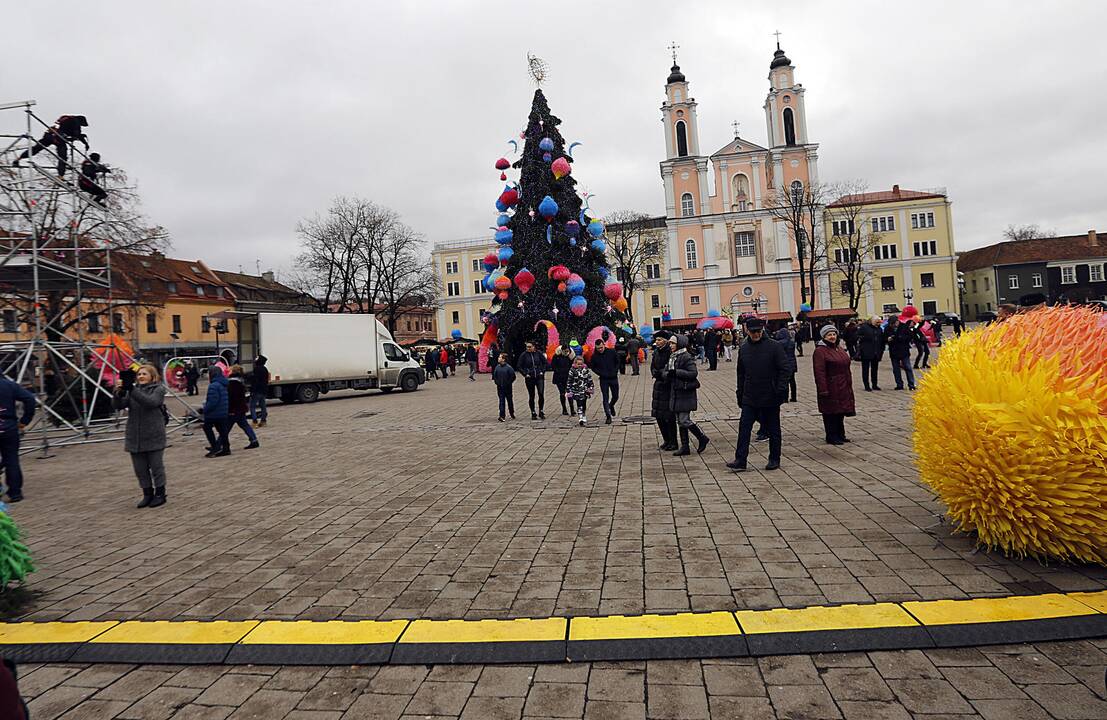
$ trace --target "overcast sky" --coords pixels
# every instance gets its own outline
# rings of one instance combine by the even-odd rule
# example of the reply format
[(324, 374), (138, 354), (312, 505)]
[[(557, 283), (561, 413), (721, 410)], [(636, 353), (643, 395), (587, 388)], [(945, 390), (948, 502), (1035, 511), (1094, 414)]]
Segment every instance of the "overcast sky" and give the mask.
[[(524, 57), (533, 51), (551, 66), (545, 91), (567, 141), (580, 141), (573, 173), (599, 213), (626, 208), (661, 214), (665, 208), (657, 163), (665, 156), (660, 111), (672, 40), (680, 44), (679, 61), (698, 103), (703, 153), (712, 153), (730, 140), (733, 119), (750, 141), (766, 142), (763, 106), (775, 29), (805, 88), (809, 137), (819, 144), (821, 180), (865, 179), (871, 189), (947, 187), (953, 202), (955, 241), (960, 250), (995, 242), (1006, 224), (1036, 223), (1066, 235), (1107, 228), (1104, 164), (1107, 159), (1107, 52), (1102, 48), (1107, 2), (741, 2), (666, 2), (639, 0), (546, 3), (451, 1), (407, 2), (114, 1), (41, 3), (6, 1), (3, 8), (4, 61), (0, 66), (0, 103), (34, 98), (40, 115), (86, 114), (93, 148), (137, 179), (149, 218), (170, 230), (175, 257), (201, 258), (222, 270), (287, 269), (298, 248), (294, 226), (341, 194), (358, 195), (392, 207), (431, 241), (483, 234), (501, 186), (493, 164), (524, 125), (533, 88)], [(12, 111), (4, 112), (0, 126), (11, 133)]]

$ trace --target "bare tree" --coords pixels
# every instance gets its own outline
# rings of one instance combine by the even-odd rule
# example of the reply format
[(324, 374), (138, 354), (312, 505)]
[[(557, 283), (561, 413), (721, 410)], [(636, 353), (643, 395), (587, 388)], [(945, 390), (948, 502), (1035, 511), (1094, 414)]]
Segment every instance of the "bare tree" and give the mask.
[(383, 240), (374, 249), (376, 280), (373, 293), (379, 314), (384, 316), (384, 320), (391, 333), (395, 333), (399, 315), (406, 309), (418, 306), (431, 306), (437, 303), (437, 283), (432, 263), (428, 255), (424, 253), (424, 238), (405, 225), (397, 222)]
[(650, 267), (660, 263), (666, 251), (666, 232), (663, 218), (652, 218), (646, 214), (634, 211), (616, 211), (604, 219), (608, 249), (623, 287), (623, 295), (628, 304), (627, 317), (632, 320), (632, 297), (637, 290), (648, 287), (653, 282), (662, 282), (661, 277), (651, 277)]
[(1057, 235), (1055, 230), (1043, 230), (1037, 224), (1017, 225), (1010, 224), (1003, 232), (1003, 236), (1005, 240), (1014, 241), (1054, 237)]
[(812, 183), (806, 186), (797, 179), (781, 191), (772, 191), (767, 197), (765, 207), (773, 217), (783, 222), (795, 247), (801, 286), (801, 300), (814, 306), (817, 295), (817, 276), (826, 270), (826, 240), (822, 225), (823, 208), (825, 204), (826, 188), (818, 183)]
[[(882, 237), (879, 231), (874, 232), (871, 225), (864, 216), (864, 196), (867, 190), (867, 184), (859, 179), (835, 185), (832, 193), (828, 191), (828, 197), (838, 196), (825, 208), (826, 221), (832, 226), (827, 250), (831, 266), (840, 273), (844, 284), (837, 292), (847, 297), (850, 309), (856, 310), (872, 279), (870, 267), (866, 262), (873, 258), (874, 249)], [(837, 291), (831, 287), (832, 293)]]

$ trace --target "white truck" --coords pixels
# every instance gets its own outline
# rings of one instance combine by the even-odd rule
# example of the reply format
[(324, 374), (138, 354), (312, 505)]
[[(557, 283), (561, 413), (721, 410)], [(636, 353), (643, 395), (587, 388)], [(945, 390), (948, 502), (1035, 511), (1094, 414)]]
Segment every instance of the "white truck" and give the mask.
[(237, 313), (239, 344), (238, 352), (243, 364), (252, 364), (257, 355), (265, 355), (270, 376), (269, 397), (278, 397), (285, 402), (315, 402), (319, 396), (333, 390), (350, 389), (378, 389), (386, 393), (398, 388), (406, 392), (417, 390), (426, 380), (424, 368), (395, 342), (387, 328), (372, 314), (326, 313)]

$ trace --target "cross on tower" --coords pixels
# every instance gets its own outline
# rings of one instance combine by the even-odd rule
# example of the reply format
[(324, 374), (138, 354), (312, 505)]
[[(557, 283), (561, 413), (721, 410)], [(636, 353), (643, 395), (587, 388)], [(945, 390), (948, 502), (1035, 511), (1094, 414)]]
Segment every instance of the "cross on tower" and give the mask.
[(776, 38), (777, 49), (779, 50), (780, 48), (780, 44), (779, 39), (781, 34), (779, 30), (778, 30), (773, 33), (774, 34)]
[(740, 124), (736, 119), (732, 124), (733, 132), (736, 140), (739, 136), (739, 128)]
[(680, 46), (673, 41), (668, 47), (671, 51), (674, 64), (676, 64), (677, 58), (677, 51)]

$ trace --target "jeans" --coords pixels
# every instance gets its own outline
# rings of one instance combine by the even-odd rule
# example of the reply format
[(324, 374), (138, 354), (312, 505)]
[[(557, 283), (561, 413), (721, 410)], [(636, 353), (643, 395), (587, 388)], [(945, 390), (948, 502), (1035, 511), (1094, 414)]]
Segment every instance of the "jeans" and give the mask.
[(236, 425), (243, 430), (251, 443), (256, 442), (257, 438), (256, 434), (247, 420), (247, 416), (243, 414), (244, 415), (232, 415), (230, 419), (230, 428)]
[(822, 414), (826, 442), (830, 443), (835, 441), (840, 442), (845, 440), (844, 414)]
[(878, 379), (878, 374), (879, 360), (866, 360), (862, 359), (861, 362), (863, 383), (866, 390), (879, 388)]
[(908, 386), (911, 390), (915, 388), (915, 380), (912, 367), (909, 356), (904, 358), (892, 358), (892, 367), (897, 389), (904, 389), (902, 373), (906, 373)]
[[(231, 422), (229, 418), (219, 418), (217, 419), (205, 419), (203, 423), (203, 430), (213, 453), (223, 451), (230, 452), (228, 432), (231, 426)], [(218, 431), (218, 439), (213, 431)]]
[(615, 406), (619, 399), (619, 382), (617, 377), (609, 378), (600, 377), (599, 381), (603, 406), (605, 415), (612, 416), (615, 414)]
[(537, 412), (544, 412), (544, 376), (530, 377), (524, 378), (526, 388), (528, 393), (529, 405), (532, 414), (536, 413), (535, 406), (535, 396), (537, 392), (538, 404), (538, 408)]
[(260, 421), (264, 423), (267, 419), (266, 397), (264, 392), (259, 391), (255, 391), (251, 393), (249, 400), (250, 410), (250, 419), (255, 422)]
[(17, 428), (0, 433), (0, 464), (4, 469), (8, 496), (18, 496), (22, 494), (23, 478), (19, 459), (20, 434)]
[(468, 361), (469, 369), (469, 378), (474, 379), (478, 371), (478, 364), (476, 360)]
[(514, 410), (512, 390), (509, 387), (507, 390), (497, 389), (497, 392), (499, 400), (499, 418), (505, 418), (505, 405), (511, 416), (514, 418)]
[(166, 483), (166, 475), (164, 465), (164, 450), (155, 450), (157, 451), (139, 452), (131, 453), (132, 464), (140, 485), (141, 489), (149, 489), (153, 487), (164, 487)]
[(749, 448), (753, 425), (760, 421), (760, 432), (769, 436), (769, 462), (780, 462), (782, 447), (782, 438), (780, 422), (780, 406), (762, 407), (743, 405), (740, 420), (735, 456), (735, 461), (738, 465), (745, 466), (748, 459)]

